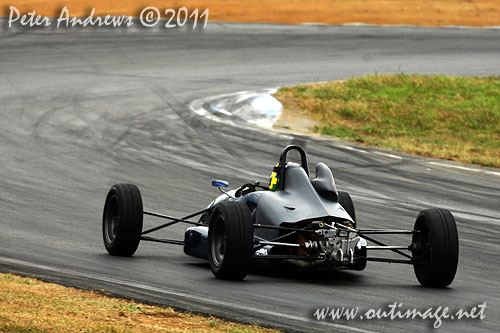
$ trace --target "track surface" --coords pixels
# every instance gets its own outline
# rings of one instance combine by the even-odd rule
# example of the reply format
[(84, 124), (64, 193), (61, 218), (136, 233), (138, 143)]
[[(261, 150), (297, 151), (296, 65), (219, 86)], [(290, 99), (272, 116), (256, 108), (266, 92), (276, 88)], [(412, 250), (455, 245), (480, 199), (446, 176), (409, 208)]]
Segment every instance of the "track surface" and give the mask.
[[(343, 330), (343, 325), (362, 330), (391, 331), (431, 329), (432, 321), (414, 320), (364, 320), (336, 322), (332, 325), (307, 322), (316, 306), (382, 308), (394, 302), (403, 302), (403, 308), (425, 308), (442, 305), (456, 310), (487, 302), (485, 321), (446, 321), (441, 331), (494, 331), (500, 324), (500, 269), (499, 262), (500, 176), (432, 166), (416, 158), (397, 159), (380, 155), (347, 150), (339, 143), (320, 142), (230, 127), (195, 116), (187, 107), (192, 100), (212, 95), (305, 82), (338, 79), (373, 73), (413, 72), (464, 75), (500, 75), (500, 30), (290, 26), (211, 24), (206, 31), (164, 30), (160, 32), (104, 29), (13, 32), (3, 29), (0, 41), (0, 269), (16, 271), (87, 288), (105, 288), (120, 295), (158, 302), (244, 321), (253, 321), (289, 329)], [(432, 290), (419, 287), (411, 266), (370, 263), (364, 272), (344, 272), (324, 278), (301, 272), (252, 273), (243, 283), (217, 281), (203, 261), (185, 256), (177, 246), (142, 243), (133, 259), (107, 256), (101, 238), (101, 211), (108, 188), (115, 182), (133, 182), (141, 188), (146, 209), (177, 215), (205, 207), (217, 191), (210, 187), (212, 177), (225, 176), (235, 185), (252, 179), (265, 182), (283, 147), (293, 141), (305, 145), (312, 166), (321, 160), (333, 167), (339, 188), (352, 193), (361, 227), (411, 227), (419, 210), (437, 205), (454, 211), (458, 224), (461, 250), (458, 274), (450, 289)], [(182, 238), (183, 226), (159, 234)], [(146, 226), (153, 226), (157, 221), (147, 218)]]

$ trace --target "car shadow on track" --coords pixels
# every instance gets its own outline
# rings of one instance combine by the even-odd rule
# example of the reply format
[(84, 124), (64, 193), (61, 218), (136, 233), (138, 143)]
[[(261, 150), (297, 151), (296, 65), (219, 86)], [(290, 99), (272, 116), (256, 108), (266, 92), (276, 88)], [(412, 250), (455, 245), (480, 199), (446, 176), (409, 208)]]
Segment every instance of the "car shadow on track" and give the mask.
[[(267, 278), (274, 278), (282, 280), (284, 279), (292, 282), (294, 281), (302, 283), (306, 282), (311, 284), (324, 285), (349, 286), (361, 283), (365, 278), (361, 272), (345, 271), (323, 271), (310, 267), (302, 267), (298, 265), (289, 263), (271, 264), (265, 263), (267, 264), (253, 264), (246, 280), (251, 280), (251, 275)], [(192, 267), (198, 267), (203, 269), (210, 270), (208, 262), (186, 263)]]
[(363, 276), (357, 272), (349, 271), (335, 271), (323, 270), (309, 266), (304, 266), (303, 263), (295, 263), (281, 263), (277, 264), (268, 263), (253, 265), (250, 274), (268, 277), (273, 277), (290, 280), (311, 283), (311, 284), (326, 285), (334, 284), (338, 286), (341, 285), (351, 285), (359, 283), (363, 280)]

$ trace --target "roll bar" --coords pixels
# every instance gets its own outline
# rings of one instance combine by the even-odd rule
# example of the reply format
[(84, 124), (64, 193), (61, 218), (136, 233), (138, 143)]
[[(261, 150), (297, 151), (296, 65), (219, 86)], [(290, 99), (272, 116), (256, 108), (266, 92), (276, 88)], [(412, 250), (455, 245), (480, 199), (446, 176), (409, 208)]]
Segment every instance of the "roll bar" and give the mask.
[(273, 171), (276, 172), (279, 180), (277, 184), (277, 190), (283, 190), (284, 188), (285, 167), (287, 154), (290, 150), (295, 150), (299, 152), (301, 159), (301, 166), (309, 177), (307, 157), (305, 152), (301, 146), (295, 145), (289, 145), (284, 148), (280, 156), (279, 164), (273, 168)]

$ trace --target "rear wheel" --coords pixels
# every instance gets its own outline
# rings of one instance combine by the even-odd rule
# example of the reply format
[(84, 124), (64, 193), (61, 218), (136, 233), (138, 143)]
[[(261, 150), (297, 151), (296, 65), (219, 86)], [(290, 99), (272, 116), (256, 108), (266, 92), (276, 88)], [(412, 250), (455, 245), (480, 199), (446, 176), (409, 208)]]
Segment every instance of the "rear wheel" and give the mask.
[[(356, 216), (355, 211), (354, 205), (352, 199), (348, 193), (343, 191), (338, 191), (338, 201), (340, 205), (344, 208), (354, 221), (352, 228), (357, 228)], [(367, 264), (367, 259), (366, 261), (367, 253), (366, 246), (361, 248), (355, 248), (354, 254), (356, 258), (353, 263), (349, 264), (349, 268), (355, 270), (361, 271), (365, 269)]]
[(350, 196), (347, 192), (339, 191), (338, 192), (338, 201), (339, 203), (347, 212), (350, 215), (354, 222), (353, 228), (356, 228), (356, 217), (354, 205), (352, 200)]
[(210, 267), (214, 275), (218, 278), (232, 280), (242, 280), (247, 274), (250, 268), (253, 246), (253, 221), (248, 206), (243, 203), (232, 201), (227, 201), (218, 205), (213, 212), (210, 224), (208, 236), (209, 250), (209, 261)]
[(119, 256), (132, 256), (135, 252), (139, 244), (143, 225), (143, 207), (141, 194), (137, 186), (130, 184), (117, 184), (112, 186), (107, 196), (104, 208), (102, 228), (103, 228), (103, 238), (106, 249), (109, 254)]
[(414, 270), (417, 278), (421, 285), (428, 287), (445, 287), (451, 284), (455, 276), (458, 264), (459, 251), (458, 234), (455, 220), (450, 211), (444, 209), (435, 208), (422, 211), (418, 216), (414, 228), (418, 232), (413, 234), (412, 243), (412, 257), (416, 262), (414, 265)]
[(367, 260), (366, 259), (367, 255), (367, 251), (366, 246), (364, 246), (360, 248), (356, 248), (354, 252), (355, 258), (353, 263), (349, 264), (349, 268), (354, 270), (361, 271), (365, 269), (367, 264)]

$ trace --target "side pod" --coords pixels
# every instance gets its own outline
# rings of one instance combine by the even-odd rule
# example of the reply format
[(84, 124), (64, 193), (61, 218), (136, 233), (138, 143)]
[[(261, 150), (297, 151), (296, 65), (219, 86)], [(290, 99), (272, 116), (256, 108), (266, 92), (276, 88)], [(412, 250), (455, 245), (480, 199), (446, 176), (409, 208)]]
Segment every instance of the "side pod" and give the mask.
[(185, 254), (203, 259), (208, 259), (208, 227), (202, 226), (197, 226), (195, 227), (190, 227), (186, 230), (185, 234), (184, 243), (184, 252)]

